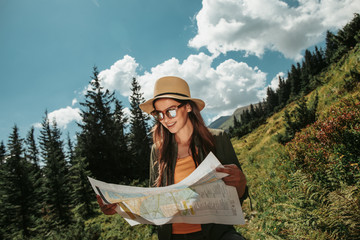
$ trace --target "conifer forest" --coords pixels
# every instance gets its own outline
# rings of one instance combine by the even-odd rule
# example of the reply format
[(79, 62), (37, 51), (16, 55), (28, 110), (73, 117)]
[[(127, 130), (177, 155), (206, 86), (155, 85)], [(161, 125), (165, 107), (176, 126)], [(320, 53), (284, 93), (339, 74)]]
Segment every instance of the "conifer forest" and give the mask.
[[(354, 18), (346, 25), (335, 33), (327, 31), (325, 48), (316, 47), (312, 50), (306, 50), (302, 62), (292, 65), (284, 78), (280, 76), (278, 89), (267, 88), (267, 99), (253, 104), (238, 117), (233, 117), (233, 125), (227, 130), (231, 136), (234, 147), (247, 178), (251, 199), (245, 201), (243, 207), (246, 217), (247, 225), (235, 227), (248, 239), (359, 239), (360, 233), (360, 55), (360, 14), (354, 14)], [(119, 216), (106, 216), (99, 209), (95, 195), (88, 180), (88, 176), (107, 182), (137, 186), (148, 186), (150, 149), (152, 142), (150, 130), (155, 121), (140, 110), (139, 105), (145, 101), (137, 78), (132, 78), (129, 116), (125, 114), (123, 103), (116, 98), (115, 93), (103, 88), (97, 67), (93, 67), (90, 85), (81, 104), (81, 120), (75, 138), (61, 131), (55, 120), (49, 118), (45, 109), (38, 135), (34, 127), (30, 128), (25, 136), (21, 136), (15, 123), (8, 139), (0, 139), (0, 239), (157, 239), (156, 227), (148, 225), (130, 226)]]

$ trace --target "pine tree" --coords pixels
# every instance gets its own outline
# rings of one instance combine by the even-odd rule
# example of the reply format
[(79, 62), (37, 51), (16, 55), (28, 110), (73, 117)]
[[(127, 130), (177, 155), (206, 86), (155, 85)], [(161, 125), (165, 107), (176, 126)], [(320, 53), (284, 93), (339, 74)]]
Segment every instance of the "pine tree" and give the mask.
[(64, 152), (63, 151), (63, 142), (61, 139), (61, 134), (54, 119), (51, 127), (48, 117), (46, 112), (42, 124), (42, 128), (40, 132), (40, 144), (42, 156), (44, 160), (45, 165), (43, 169), (44, 171), (44, 187), (45, 193), (44, 197), (45, 201), (45, 206), (47, 218), (47, 226), (51, 229), (57, 229), (66, 226), (71, 223), (70, 200), (70, 185), (67, 165)]
[(39, 151), (35, 140), (34, 131), (34, 127), (31, 127), (27, 135), (25, 142), (26, 146), (25, 153), (27, 162), (30, 162), (31, 168), (29, 171), (29, 175), (34, 187), (34, 194), (32, 198), (34, 209), (35, 207), (34, 217), (36, 224), (36, 228), (39, 230), (43, 224), (42, 219), (42, 213), (41, 211), (43, 202), (44, 192), (43, 186), (44, 184), (44, 180), (42, 176), (42, 170), (40, 166)]
[(117, 126), (116, 119), (112, 110), (112, 107), (115, 103), (114, 93), (110, 93), (109, 90), (104, 90), (101, 85), (101, 81), (98, 76), (98, 72), (96, 67), (94, 66), (92, 80), (90, 83), (91, 87), (87, 92), (85, 96), (86, 100), (81, 104), (85, 109), (82, 110), (81, 115), (83, 119), (83, 123), (78, 125), (83, 129), (78, 138), (78, 145), (81, 151), (81, 156), (84, 157), (92, 176), (103, 181), (118, 183), (126, 177), (123, 173), (127, 174), (124, 170), (129, 159), (123, 159), (123, 153), (119, 152), (119, 140), (122, 136), (119, 136), (119, 126)]
[(234, 127), (235, 129), (241, 127), (241, 122), (237, 119), (235, 115), (233, 117)]
[(246, 109), (242, 112), (241, 117), (241, 121), (242, 125), (244, 125), (250, 122), (251, 121), (251, 117), (249, 109)]
[(72, 184), (72, 200), (75, 207), (75, 212), (77, 216), (84, 220), (93, 215), (95, 207), (94, 204), (95, 195), (94, 194), (89, 183), (88, 178), (91, 174), (89, 170), (87, 170), (88, 167), (84, 157), (81, 157), (80, 151), (78, 147), (75, 147), (74, 157), (72, 161), (73, 163), (70, 170), (71, 175), (70, 179)]
[(284, 80), (285, 79), (280, 76), (279, 77), (279, 86), (276, 92), (278, 96), (278, 102), (280, 107), (284, 107), (289, 99), (290, 95), (290, 86), (289, 82)]
[[(131, 155), (128, 143), (129, 142), (129, 138), (128, 133), (127, 135), (125, 131), (126, 127), (126, 123), (128, 122), (128, 117), (126, 117), (124, 111), (123, 112), (123, 107), (121, 102), (117, 100), (115, 100), (115, 107), (113, 119), (115, 124), (114, 133), (116, 137), (115, 141), (117, 150), (115, 152), (117, 156), (116, 157), (121, 164), (121, 167), (118, 174), (120, 174), (123, 176), (127, 176), (127, 174), (131, 171), (129, 162), (131, 161)], [(125, 180), (127, 179), (122, 179)]]
[(300, 76), (301, 80), (301, 91), (305, 93), (309, 90), (309, 82), (312, 75), (312, 66), (313, 64), (312, 59), (312, 55), (310, 51), (309, 50), (305, 50), (305, 52), (304, 61), (302, 61), (301, 74)]
[(256, 117), (259, 118), (264, 118), (266, 115), (265, 111), (263, 105), (264, 107), (264, 103), (260, 102), (259, 102), (256, 108)]
[(355, 13), (353, 19), (341, 29), (338, 31), (336, 39), (341, 43), (341, 45), (345, 46), (346, 51), (350, 50), (353, 47), (359, 42), (356, 38), (356, 37), (360, 31), (360, 15), (359, 13)]
[(150, 139), (148, 134), (149, 130), (148, 124), (149, 116), (142, 112), (138, 105), (144, 102), (144, 99), (141, 92), (141, 88), (136, 79), (133, 77), (131, 92), (132, 90), (132, 94), (130, 97), (131, 112), (130, 125), (130, 134), (131, 152), (133, 157), (132, 166), (133, 178), (148, 179), (149, 171), (150, 143)]
[(336, 36), (332, 33), (329, 31), (327, 31), (326, 38), (326, 45), (325, 58), (328, 65), (333, 62), (333, 58), (339, 46), (338, 42), (336, 40)]
[(2, 167), (1, 171), (2, 179), (1, 183), (2, 199), (1, 214), (3, 217), (2, 221), (6, 223), (6, 228), (4, 232), (4, 238), (17, 238), (15, 237), (28, 238), (31, 234), (31, 228), (34, 227), (33, 217), (34, 209), (33, 203), (34, 189), (32, 182), (29, 176), (30, 165), (26, 160), (24, 156), (23, 139), (20, 138), (17, 126), (15, 125), (9, 139), (8, 147), (9, 155)]
[(70, 137), (69, 133), (68, 131), (67, 138), (67, 147), (68, 151), (66, 155), (70, 166), (73, 166), (74, 165), (73, 160), (74, 162), (74, 153), (73, 144)]
[(266, 107), (268, 115), (269, 114), (273, 113), (275, 109), (275, 107), (277, 107), (279, 103), (278, 102), (278, 97), (276, 93), (272, 88), (268, 87), (267, 90)]

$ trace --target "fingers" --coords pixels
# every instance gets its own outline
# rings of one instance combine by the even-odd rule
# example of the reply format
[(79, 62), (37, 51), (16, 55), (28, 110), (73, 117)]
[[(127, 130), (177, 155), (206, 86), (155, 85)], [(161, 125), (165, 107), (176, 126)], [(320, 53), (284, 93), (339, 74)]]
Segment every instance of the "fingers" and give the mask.
[(221, 167), (216, 168), (216, 171), (225, 173), (229, 174), (228, 176), (223, 178), (224, 181), (228, 180), (229, 181), (237, 181), (241, 179), (241, 175), (242, 173), (240, 169), (234, 164), (229, 164), (231, 165), (225, 165)]
[(100, 196), (101, 195), (96, 195), (97, 201), (101, 208), (102, 204), (103, 206), (104, 204)]
[(237, 186), (242, 185), (242, 182), (246, 181), (245, 175), (242, 172), (235, 164), (228, 164), (230, 165), (225, 165), (216, 169), (216, 171), (225, 173), (229, 174), (229, 175), (221, 179), (225, 182), (225, 184), (232, 186)]
[(234, 164), (227, 164), (229, 165), (224, 165), (220, 167), (218, 167), (217, 166), (216, 171), (221, 172), (227, 173), (230, 174), (235, 170), (235, 171), (237, 170), (241, 170)]
[(97, 197), (97, 201), (99, 205), (102, 212), (107, 215), (111, 215), (116, 213), (115, 208), (118, 206), (115, 204), (104, 204), (102, 199), (99, 195), (95, 196)]

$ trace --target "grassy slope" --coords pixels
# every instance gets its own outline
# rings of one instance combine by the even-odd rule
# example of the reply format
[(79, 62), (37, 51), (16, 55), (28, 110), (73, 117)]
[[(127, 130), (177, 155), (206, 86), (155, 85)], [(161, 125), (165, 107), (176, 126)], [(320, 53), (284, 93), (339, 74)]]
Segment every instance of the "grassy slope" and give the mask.
[[(236, 152), (246, 174), (251, 191), (251, 196), (253, 207), (253, 211), (250, 210), (250, 201), (246, 200), (243, 206), (248, 220), (248, 224), (244, 226), (238, 226), (238, 230), (242, 233), (249, 239), (298, 239), (300, 238), (283, 237), (292, 234), (297, 230), (287, 226), (286, 217), (280, 215), (281, 211), (286, 212), (282, 206), (288, 203), (291, 198), (288, 194), (291, 186), (289, 182), (292, 176), (290, 172), (284, 147), (276, 142), (275, 137), (278, 132), (284, 131), (283, 122), (283, 109), (268, 119), (266, 124), (261, 126), (250, 134), (238, 140), (234, 139), (233, 142)], [(128, 224), (118, 215), (112, 216), (106, 216), (100, 213), (97, 217), (90, 219), (85, 222), (85, 231), (95, 239), (148, 239), (155, 240), (158, 239), (151, 226), (143, 225), (132, 227)], [(357, 47), (344, 62), (333, 65), (328, 71), (318, 78), (325, 84), (318, 88), (319, 98), (319, 114), (321, 118), (321, 112), (337, 102), (342, 97), (348, 93), (342, 91), (343, 80), (348, 72), (355, 67), (360, 73), (360, 51)], [(308, 229), (299, 227), (300, 231), (304, 231), (304, 239), (308, 239), (309, 233), (319, 239), (322, 238), (319, 233), (311, 233)], [(291, 103), (286, 108), (290, 109), (294, 107), (295, 103)], [(359, 84), (356, 90), (352, 94), (359, 94)], [(314, 93), (309, 94), (310, 99)]]
[[(291, 110), (296, 104), (291, 103), (279, 112), (275, 114), (267, 120), (267, 123), (261, 126), (256, 130), (240, 139), (233, 139), (233, 143), (240, 162), (247, 177), (253, 206), (253, 211), (250, 210), (250, 200), (245, 201), (244, 207), (249, 221), (246, 226), (240, 226), (239, 229), (248, 239), (300, 239), (291, 236), (298, 235), (305, 239), (326, 239), (327, 236), (310, 228), (301, 227), (294, 229), (286, 219), (286, 207), (289, 202), (294, 201), (289, 193), (291, 186), (289, 182), (293, 177), (291, 172), (292, 166), (289, 165), (288, 157), (283, 146), (276, 141), (276, 134), (284, 131), (283, 113), (285, 109)], [(359, 85), (349, 93), (344, 88), (344, 79), (348, 78), (350, 70), (356, 69), (360, 73), (360, 52), (359, 45), (349, 54), (336, 64), (331, 65), (327, 71), (317, 77), (323, 84), (305, 98), (312, 99), (317, 90), (319, 96), (318, 115), (321, 120), (322, 113), (339, 102), (340, 99), (350, 95), (359, 96)], [(303, 214), (300, 209), (291, 214)]]

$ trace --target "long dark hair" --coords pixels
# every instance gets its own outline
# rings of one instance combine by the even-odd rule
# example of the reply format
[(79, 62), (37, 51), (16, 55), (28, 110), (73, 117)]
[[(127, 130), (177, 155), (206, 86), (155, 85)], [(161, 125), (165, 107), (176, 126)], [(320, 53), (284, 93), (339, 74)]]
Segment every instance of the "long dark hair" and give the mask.
[[(193, 126), (193, 132), (190, 141), (190, 148), (193, 159), (196, 167), (199, 165), (201, 160), (199, 156), (199, 151), (206, 155), (211, 151), (214, 152), (215, 148), (214, 138), (205, 125), (204, 121), (197, 106), (194, 102), (174, 99), (176, 102), (190, 104), (192, 111), (188, 115), (191, 122)], [(165, 173), (166, 175), (166, 185), (168, 185), (170, 181), (171, 169), (173, 169), (173, 151), (174, 139), (171, 132), (170, 133), (158, 120), (153, 129), (153, 141), (155, 144), (158, 151), (158, 159), (156, 160), (158, 165), (158, 176), (155, 182), (155, 186), (159, 187), (162, 183), (162, 179)], [(200, 149), (196, 149), (195, 141), (199, 142)]]

